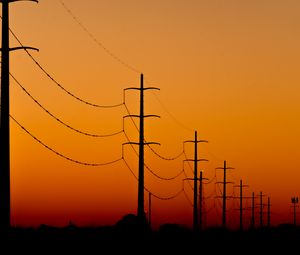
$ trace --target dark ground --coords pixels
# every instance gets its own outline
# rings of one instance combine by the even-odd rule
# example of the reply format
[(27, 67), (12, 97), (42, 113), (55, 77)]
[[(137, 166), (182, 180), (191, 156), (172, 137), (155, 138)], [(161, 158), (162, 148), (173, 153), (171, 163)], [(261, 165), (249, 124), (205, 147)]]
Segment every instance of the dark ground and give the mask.
[[(7, 247), (14, 254), (26, 253), (49, 254), (58, 254), (63, 252), (69, 254), (73, 253), (94, 254), (130, 254), (134, 253), (141, 254), (185, 254), (189, 253), (202, 254), (215, 254), (223, 252), (226, 254), (263, 254), (280, 253), (288, 254), (291, 250), (295, 254), (299, 254), (300, 234), (300, 228), (289, 225), (281, 225), (276, 227), (247, 230), (243, 232), (237, 231), (231, 231), (220, 228), (209, 228), (204, 231), (195, 233), (190, 229), (179, 225), (169, 224), (162, 225), (158, 231), (151, 231), (146, 224), (138, 224), (135, 216), (131, 215), (127, 215), (114, 226), (99, 227), (79, 228), (72, 224), (63, 228), (59, 228), (43, 225), (38, 228), (12, 228), (7, 232), (2, 232), (0, 242), (0, 254), (8, 254)], [(4, 249), (6, 252), (2, 253)]]

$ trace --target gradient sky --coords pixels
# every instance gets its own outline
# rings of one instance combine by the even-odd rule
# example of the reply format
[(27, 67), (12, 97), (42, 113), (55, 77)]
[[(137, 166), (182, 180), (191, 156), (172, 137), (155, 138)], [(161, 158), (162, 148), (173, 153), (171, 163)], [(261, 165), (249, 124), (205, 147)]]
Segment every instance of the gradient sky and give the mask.
[[(209, 144), (199, 144), (199, 157), (209, 159), (208, 163), (199, 162), (199, 169), (204, 169), (204, 175), (211, 179), (215, 176), (215, 168), (221, 166), (226, 158), (229, 165), (235, 168), (227, 177), (237, 183), (241, 179), (250, 186), (244, 191), (247, 196), (261, 191), (272, 199), (272, 223), (291, 222), (290, 197), (299, 195), (300, 171), (299, 153), (300, 135), (300, 87), (299, 67), (300, 51), (300, 2), (296, 0), (140, 0), (63, 0), (66, 4), (99, 42), (117, 57), (145, 74), (148, 85), (159, 87), (161, 92), (145, 92), (145, 113), (161, 115), (161, 119), (145, 120), (145, 134), (148, 141), (160, 142), (162, 146), (154, 148), (163, 156), (171, 157), (182, 151), (182, 141), (194, 139), (194, 130), (198, 130), (199, 138), (209, 140)], [(80, 225), (98, 225), (113, 224), (126, 213), (135, 213), (137, 205), (137, 183), (122, 161), (107, 167), (85, 167), (63, 160), (39, 145), (11, 121), (11, 158), (12, 224), (26, 226), (44, 224), (66, 225), (70, 220)], [(22, 2), (11, 4), (10, 26), (24, 44), (39, 48), (41, 52), (32, 54), (52, 76), (70, 91), (84, 99), (100, 104), (122, 103), (123, 89), (129, 86), (139, 86), (139, 73), (128, 69), (113, 58), (90, 38), (65, 10), (58, 0), (42, 0), (39, 4)], [(84, 131), (103, 134), (122, 130), (122, 116), (127, 114), (123, 107), (112, 109), (96, 109), (78, 102), (61, 90), (47, 78), (26, 54), (19, 51), (11, 54), (11, 72), (42, 105), (69, 124)], [(90, 162), (106, 162), (122, 157), (122, 143), (127, 141), (123, 135), (105, 139), (85, 137), (62, 126), (39, 108), (15, 83), (11, 80), (11, 114), (24, 126), (49, 146), (74, 159)], [(162, 223), (169, 222), (192, 225), (192, 208), (182, 193), (178, 198), (168, 201), (153, 200), (153, 221), (156, 226)], [(182, 188), (183, 175), (171, 182), (158, 180), (145, 169), (145, 185), (154, 193), (161, 196), (170, 196)], [(161, 160), (146, 148), (145, 161), (157, 174), (167, 177), (177, 174), (182, 168), (183, 157), (173, 162)], [(206, 200), (207, 225), (220, 224), (220, 203), (212, 198)], [(139, 114), (139, 94), (132, 91), (127, 94), (126, 101), (131, 113)], [(130, 147), (125, 147), (125, 158), (137, 174), (138, 159)], [(129, 119), (125, 121), (125, 129), (132, 141), (137, 141), (138, 134)], [(238, 201), (229, 202), (229, 223), (233, 225)], [(210, 184), (205, 186), (205, 195), (220, 195), (218, 186)], [(186, 151), (189, 157), (193, 156), (193, 145), (186, 145)], [(185, 187), (188, 196), (192, 200), (192, 190), (186, 182)], [(164, 110), (157, 97), (175, 118), (177, 122)], [(230, 185), (228, 193), (238, 195)], [(17, 41), (11, 38), (11, 46), (18, 46)], [(217, 171), (216, 177), (219, 182), (223, 175)], [(186, 172), (191, 175), (189, 167), (185, 165)], [(144, 209), (148, 210), (146, 196)]]

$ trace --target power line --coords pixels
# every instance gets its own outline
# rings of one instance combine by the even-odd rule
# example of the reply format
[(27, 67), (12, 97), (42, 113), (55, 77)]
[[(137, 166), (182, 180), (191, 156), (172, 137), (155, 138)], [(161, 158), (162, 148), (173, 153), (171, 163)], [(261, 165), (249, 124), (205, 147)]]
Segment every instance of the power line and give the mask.
[(171, 113), (158, 97), (156, 93), (154, 92), (151, 93), (155, 96), (156, 99), (164, 110), (173, 120), (176, 124), (189, 131), (194, 131), (193, 129), (188, 127), (181, 122), (172, 114)]
[(122, 160), (122, 158), (117, 159), (109, 162), (103, 163), (89, 163), (76, 160), (75, 160), (60, 153), (50, 147), (43, 142), (35, 136), (30, 132), (23, 126), (12, 116), (10, 114), (10, 118), (22, 129), (36, 141), (44, 147), (52, 152), (57, 155), (63, 158), (74, 163), (75, 163), (86, 166), (90, 166), (94, 167), (105, 166), (110, 165)]
[(187, 180), (189, 185), (192, 190), (194, 190), (194, 187), (193, 189), (191, 182), (190, 184), (191, 178), (188, 177), (183, 167), (183, 171), (185, 176), (185, 180)]
[[(64, 2), (65, 1), (59, 0), (60, 3), (67, 12), (73, 19), (87, 34), (91, 39), (107, 53), (113, 58), (124, 66), (133, 71), (137, 73), (142, 73), (138, 69), (130, 65), (117, 56), (113, 53), (106, 47), (105, 47), (103, 43), (99, 42), (99, 40), (88, 30), (86, 26), (84, 26), (77, 16), (72, 12), (70, 8), (68, 8)], [(153, 93), (153, 94), (159, 103), (166, 112), (166, 113), (170, 115), (173, 120), (174, 121), (180, 126), (187, 130), (192, 131), (194, 131), (192, 129), (187, 127), (182, 123), (175, 118), (173, 114), (172, 115), (154, 92)], [(155, 152), (151, 147), (152, 152), (161, 158), (165, 160), (171, 160), (179, 158), (181, 155), (171, 158), (164, 157)]]
[(67, 12), (73, 19), (83, 30), (95, 43), (99, 46), (109, 55), (118, 62), (127, 68), (136, 73), (141, 73), (141, 71), (130, 65), (121, 59), (117, 56), (100, 42), (82, 23), (79, 19), (79, 18), (75, 16), (75, 14), (70, 10), (72, 9), (68, 8), (62, 0), (58, 0)]
[(189, 167), (190, 171), (193, 172), (192, 165), (191, 167), (190, 161), (186, 161), (188, 160), (188, 158), (186, 154), (185, 150), (183, 150), (183, 152), (185, 157), (185, 161), (183, 162), (187, 162)]
[[(153, 175), (159, 179), (167, 181), (173, 180), (180, 176), (184, 171), (185, 170), (181, 170), (179, 173), (172, 177), (166, 178), (167, 177), (163, 177), (155, 173), (149, 166), (144, 163), (144, 165), (149, 172)], [(136, 155), (138, 156), (138, 153), (131, 142), (126, 132), (124, 130), (124, 134), (127, 140), (129, 145), (131, 145), (132, 148)]]
[[(183, 193), (184, 193), (185, 197), (188, 202), (191, 205), (191, 207), (193, 207), (193, 204), (192, 202), (188, 196), (184, 188), (183, 188)], [(184, 185), (184, 184), (183, 184)], [(183, 187), (184, 187), (184, 186)]]
[[(163, 156), (158, 153), (152, 148), (150, 144), (146, 144), (155, 155), (164, 160), (168, 161), (172, 161), (177, 159), (183, 155), (184, 153), (184, 151), (181, 152), (177, 155), (173, 157), (167, 157)], [(128, 107), (126, 104), (125, 99), (125, 95), (124, 97), (124, 106), (126, 110), (129, 115), (128, 115), (130, 118), (135, 127), (135, 128), (139, 133), (139, 129), (137, 125), (132, 117)], [(145, 142), (147, 142), (146, 139)]]
[(177, 159), (181, 157), (184, 153), (183, 151), (178, 154), (177, 156), (173, 157), (169, 157), (169, 158), (162, 156), (159, 154), (148, 144), (148, 146), (153, 153), (160, 158), (167, 161), (172, 161)]
[[(136, 73), (141, 73), (141, 71), (124, 61), (106, 47), (105, 48), (104, 44), (99, 41), (87, 28), (71, 10), (62, 0), (58, 0), (63, 7), (72, 18), (91, 39), (110, 56), (128, 69)], [(185, 129), (189, 131), (193, 131), (194, 130), (188, 127), (178, 120), (175, 117), (166, 107), (157, 96), (154, 92), (153, 95), (154, 94), (156, 99), (168, 115), (172, 118), (175, 123)]]
[(109, 134), (101, 135), (97, 134), (93, 134), (82, 131), (75, 128), (66, 123), (54, 115), (48, 110), (43, 106), (28, 92), (14, 76), (10, 73), (10, 75), (13, 79), (26, 94), (42, 109), (49, 115), (61, 124), (70, 129), (73, 131), (74, 131), (83, 135), (92, 137), (101, 138), (109, 137), (117, 135), (123, 133), (123, 130), (119, 131)]
[(183, 171), (182, 169), (179, 173), (172, 177), (167, 178), (163, 177), (162, 177), (158, 175), (151, 169), (145, 164), (144, 164), (146, 168), (147, 169), (155, 176), (160, 179), (162, 180), (169, 181), (173, 180), (180, 176), (183, 172)]
[[(118, 104), (110, 105), (101, 105), (89, 102), (77, 96), (68, 90), (63, 86), (51, 75), (45, 69), (32, 55), (25, 47), (25, 51), (32, 60), (48, 78), (54, 82), (57, 86), (69, 95), (84, 104), (98, 108), (114, 108), (119, 107), (123, 105), (123, 102)], [(13, 36), (18, 42), (22, 47), (24, 47), (22, 43), (13, 31), (9, 28), (10, 31)]]
[[(173, 199), (177, 197), (182, 193), (184, 189), (183, 188), (179, 191), (173, 195), (169, 196), (170, 197), (165, 197), (159, 196), (155, 194), (146, 187), (144, 185), (144, 189), (148, 192), (151, 193), (154, 197), (160, 200), (169, 200)], [(125, 164), (129, 170), (133, 175), (137, 181), (138, 181), (138, 180), (137, 176), (136, 176), (126, 160), (125, 159), (124, 157), (123, 160)]]

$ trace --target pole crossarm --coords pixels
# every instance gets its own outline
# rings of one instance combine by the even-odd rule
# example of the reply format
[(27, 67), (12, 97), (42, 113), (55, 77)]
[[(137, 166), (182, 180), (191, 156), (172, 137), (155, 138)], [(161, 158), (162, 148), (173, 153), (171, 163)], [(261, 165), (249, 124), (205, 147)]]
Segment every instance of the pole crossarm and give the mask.
[[(123, 119), (128, 118), (141, 118), (141, 116), (139, 115), (132, 114), (130, 115), (123, 116)], [(150, 115), (144, 115), (143, 118), (147, 118), (152, 117), (161, 118), (161, 116), (152, 114)]]
[[(123, 146), (126, 145), (140, 145), (140, 143), (138, 142), (127, 142), (122, 144)], [(162, 145), (160, 143), (156, 142), (145, 142), (141, 144), (148, 145), (152, 145), (150, 144), (155, 145)]]
[(205, 142), (203, 143), (208, 143), (208, 141), (206, 140), (196, 140), (198, 141), (190, 140), (186, 140), (188, 141), (184, 141), (184, 143), (200, 143)]
[(196, 162), (194, 161), (198, 162), (207, 162), (210, 160), (204, 159), (196, 159), (198, 160), (190, 159), (186, 159), (182, 161), (185, 162), (189, 161)]
[[(185, 180), (195, 180), (195, 178), (184, 178), (186, 179), (182, 179)], [(202, 180), (210, 180), (207, 178), (202, 178)], [(196, 180), (201, 181), (201, 179), (200, 178), (196, 178)]]
[(137, 87), (127, 87), (129, 88), (125, 88), (124, 91), (133, 90), (140, 90), (138, 91), (142, 90), (144, 91), (147, 90), (160, 90), (160, 88), (152, 87), (139, 88)]
[[(15, 2), (28, 1), (39, 3), (39, 1), (37, 0), (7, 0), (6, 2), (10, 3)], [(0, 0), (0, 3), (3, 3), (3, 0)]]
[(227, 182), (220, 181), (215, 183), (218, 184), (225, 184), (223, 183), (228, 184), (234, 184), (234, 182), (230, 182), (226, 181)]
[[(33, 47), (25, 46), (19, 46), (21, 47), (17, 47), (9, 48), (9, 51), (14, 51), (23, 49), (21, 50), (34, 50), (39, 52), (39, 49)], [(2, 48), (0, 48), (0, 52), (2, 52)]]

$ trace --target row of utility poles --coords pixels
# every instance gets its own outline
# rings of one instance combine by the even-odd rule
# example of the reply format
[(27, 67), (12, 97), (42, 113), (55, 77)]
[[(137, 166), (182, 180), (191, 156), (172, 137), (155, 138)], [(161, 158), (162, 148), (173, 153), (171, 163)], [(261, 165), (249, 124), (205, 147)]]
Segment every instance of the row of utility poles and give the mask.
[[(22, 49), (26, 49), (38, 50), (35, 48), (22, 46), (18, 47), (10, 48), (9, 43), (9, 3), (21, 1), (22, 0), (1, 0), (2, 6), (2, 38), (1, 59), (2, 63), (1, 72), (1, 105), (0, 128), (0, 161), (1, 165), (0, 176), (0, 229), (7, 229), (10, 225), (10, 157), (9, 153), (10, 149), (9, 116), (9, 77), (10, 73), (9, 68), (9, 55), (10, 51)], [(139, 145), (139, 160), (138, 183), (138, 200), (137, 215), (140, 220), (144, 220), (146, 217), (144, 209), (144, 146), (148, 144), (160, 144), (152, 142), (146, 142), (144, 136), (144, 119), (150, 117), (160, 117), (156, 115), (144, 115), (144, 91), (149, 90), (159, 90), (159, 88), (151, 87), (144, 87), (144, 77), (142, 73), (140, 79), (140, 88), (132, 87), (124, 90), (140, 90), (140, 115), (126, 115), (125, 117), (135, 118), (139, 118), (139, 142), (128, 142), (127, 144)], [(198, 159), (198, 143), (209, 142), (205, 140), (198, 140), (197, 132), (196, 130), (194, 140), (184, 142), (194, 144), (194, 159), (185, 160), (194, 162), (194, 177), (188, 180), (193, 180), (194, 185), (193, 222), (193, 226), (194, 230), (201, 230), (203, 227), (203, 181), (208, 179), (203, 177), (202, 170), (198, 179), (198, 163), (201, 161), (209, 161), (205, 159)], [(226, 187), (229, 182), (226, 180), (227, 171), (234, 168), (228, 167), (225, 160), (223, 167), (215, 168), (224, 170), (223, 181), (218, 183), (223, 184), (223, 193), (221, 197), (223, 199), (222, 214), (222, 226), (226, 229), (226, 202), (229, 197), (226, 192)], [(240, 201), (240, 229), (243, 230), (243, 212), (245, 209), (243, 206), (243, 200), (249, 197), (243, 197), (243, 188), (247, 187), (241, 180), (239, 185), (235, 187), (240, 187), (240, 196), (238, 197)], [(255, 197), (253, 192), (252, 199), (252, 215), (251, 226), (255, 227), (255, 208), (258, 208), (255, 204)], [(260, 191), (260, 226), (263, 226), (263, 208), (265, 205), (262, 201), (263, 194)], [(292, 201), (294, 209), (294, 224), (296, 224), (296, 205), (299, 199), (294, 197)], [(270, 198), (268, 198), (268, 221), (267, 225), (270, 226)], [(149, 220), (151, 223), (151, 194), (149, 194)], [(25, 0), (27, 1), (38, 2), (37, 0)], [(198, 181), (199, 183), (199, 191), (198, 188)]]

